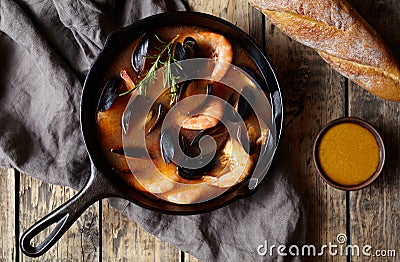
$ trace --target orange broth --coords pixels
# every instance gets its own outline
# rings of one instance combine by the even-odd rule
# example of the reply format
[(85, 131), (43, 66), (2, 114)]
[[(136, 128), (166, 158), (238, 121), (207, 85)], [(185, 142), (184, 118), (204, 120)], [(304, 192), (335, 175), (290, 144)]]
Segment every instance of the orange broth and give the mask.
[(378, 166), (380, 158), (380, 153), (378, 144), (374, 135), (367, 129), (357, 124), (351, 123), (342, 123), (332, 127), (323, 135), (318, 150), (318, 154), (319, 162), (326, 176), (336, 183), (346, 186), (353, 186), (358, 185), (367, 180), (374, 174)]

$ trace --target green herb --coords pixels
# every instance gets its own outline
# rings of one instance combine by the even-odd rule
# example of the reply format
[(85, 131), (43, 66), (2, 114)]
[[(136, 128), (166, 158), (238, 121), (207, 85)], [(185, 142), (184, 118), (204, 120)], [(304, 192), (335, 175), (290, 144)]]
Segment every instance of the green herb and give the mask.
[[(148, 87), (150, 83), (154, 83), (157, 79), (156, 72), (159, 68), (163, 66), (162, 70), (163, 78), (163, 84), (164, 88), (170, 87), (170, 96), (171, 94), (170, 104), (176, 103), (178, 88), (178, 84), (177, 86), (176, 81), (180, 77), (174, 75), (171, 69), (171, 64), (178, 61), (174, 57), (174, 50), (173, 46), (179, 35), (175, 37), (168, 43), (162, 41), (156, 34), (155, 38), (163, 45), (157, 48), (161, 52), (156, 55), (152, 56), (147, 56), (147, 58), (155, 59), (152, 63), (152, 65), (142, 80), (134, 88), (118, 95), (123, 96), (130, 93), (138, 88), (139, 95), (145, 96)], [(163, 54), (167, 54), (166, 59), (162, 61)], [(182, 69), (178, 64), (177, 66)]]

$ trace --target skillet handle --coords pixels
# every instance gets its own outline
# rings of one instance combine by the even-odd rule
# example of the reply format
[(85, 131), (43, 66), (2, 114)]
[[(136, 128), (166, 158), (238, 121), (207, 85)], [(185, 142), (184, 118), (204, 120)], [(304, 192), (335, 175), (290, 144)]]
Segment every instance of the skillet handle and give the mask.
[[(110, 185), (106, 179), (92, 167), (92, 173), (84, 188), (76, 195), (68, 201), (44, 217), (39, 221), (33, 225), (21, 236), (20, 245), (23, 253), (31, 257), (37, 257), (43, 254), (53, 246), (71, 226), (88, 207), (97, 201), (106, 197), (114, 196), (118, 195), (112, 185)], [(57, 224), (55, 227), (41, 243), (35, 246), (31, 244), (32, 239), (39, 234), (39, 233), (53, 224)]]

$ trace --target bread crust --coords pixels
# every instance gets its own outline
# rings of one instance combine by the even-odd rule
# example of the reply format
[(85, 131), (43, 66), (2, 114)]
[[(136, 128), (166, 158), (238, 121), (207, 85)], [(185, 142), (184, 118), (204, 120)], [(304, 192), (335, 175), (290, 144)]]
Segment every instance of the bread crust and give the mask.
[(266, 0), (248, 0), (251, 4), (261, 11), (283, 32), (295, 40), (316, 50), (322, 58), (330, 64), (336, 70), (370, 92), (384, 99), (400, 102), (400, 68), (393, 54), (377, 33), (358, 13), (350, 4), (342, 0), (276, 0), (272, 1)]

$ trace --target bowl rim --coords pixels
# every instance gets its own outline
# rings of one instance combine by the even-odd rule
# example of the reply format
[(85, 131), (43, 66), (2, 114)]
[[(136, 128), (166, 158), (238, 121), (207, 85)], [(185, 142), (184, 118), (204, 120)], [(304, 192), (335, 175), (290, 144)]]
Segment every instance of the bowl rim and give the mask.
[[(379, 133), (370, 123), (363, 119), (356, 117), (340, 117), (326, 124), (320, 131), (316, 137), (314, 141), (313, 150), (313, 159), (314, 165), (320, 177), (328, 184), (333, 187), (341, 190), (350, 191), (355, 191), (367, 187), (377, 179), (381, 173), (383, 169), (385, 161), (385, 148), (383, 140)], [(329, 178), (325, 173), (322, 168), (319, 161), (318, 152), (319, 146), (322, 139), (325, 134), (329, 130), (333, 127), (344, 123), (351, 123), (356, 124), (368, 130), (374, 137), (378, 145), (379, 151), (379, 157), (380, 155), (378, 166), (375, 171), (371, 176), (371, 177), (357, 185), (346, 186), (338, 183)]]

